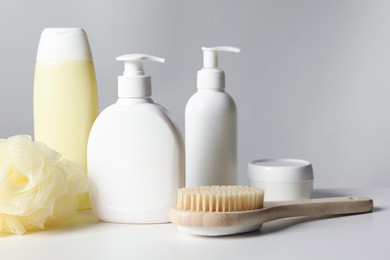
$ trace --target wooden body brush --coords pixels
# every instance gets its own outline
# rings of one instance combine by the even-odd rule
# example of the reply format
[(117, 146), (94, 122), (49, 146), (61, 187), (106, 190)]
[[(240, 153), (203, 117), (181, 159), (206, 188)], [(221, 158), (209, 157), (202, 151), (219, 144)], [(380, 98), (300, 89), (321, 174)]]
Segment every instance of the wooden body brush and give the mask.
[(373, 208), (373, 200), (366, 198), (340, 197), (321, 199), (314, 199), (273, 203), (271, 207), (263, 207), (264, 191), (254, 187), (230, 186), (201, 186), (203, 187), (183, 188), (178, 190), (178, 200), (176, 208), (171, 208), (170, 213), (170, 219), (172, 223), (177, 224), (179, 229), (191, 234), (207, 236), (218, 236), (229, 235), (248, 232), (256, 230), (260, 228), (262, 223), (283, 218), (303, 216), (312, 217), (316, 217), (342, 215), (360, 213), (371, 212)]

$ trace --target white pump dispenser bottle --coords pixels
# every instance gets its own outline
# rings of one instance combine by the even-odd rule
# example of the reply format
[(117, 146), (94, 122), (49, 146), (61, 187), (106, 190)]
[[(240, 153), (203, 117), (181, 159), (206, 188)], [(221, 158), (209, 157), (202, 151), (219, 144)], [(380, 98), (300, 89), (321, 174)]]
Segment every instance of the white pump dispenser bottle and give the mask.
[(164, 59), (144, 54), (131, 54), (118, 57), (117, 60), (125, 61), (125, 69), (123, 75), (118, 77), (118, 101), (104, 110), (97, 118), (91, 130), (88, 143), (88, 164), (91, 201), (95, 215), (101, 220), (110, 222), (125, 223), (161, 223), (169, 221), (169, 208), (175, 205), (177, 189), (184, 186), (184, 147), (181, 135), (176, 125), (162, 106), (154, 103), (151, 97), (151, 77), (144, 75), (143, 64), (145, 60), (160, 62), (164, 62)]
[(188, 101), (185, 112), (185, 129), (186, 161), (186, 187), (205, 185), (233, 185), (237, 184), (237, 111), (235, 103), (231, 96), (225, 92), (225, 76), (224, 71), (218, 68), (218, 52), (223, 51), (239, 53), (240, 49), (233, 47), (221, 46), (223, 47), (207, 48), (203, 47), (204, 61), (203, 68), (197, 72), (197, 91)]

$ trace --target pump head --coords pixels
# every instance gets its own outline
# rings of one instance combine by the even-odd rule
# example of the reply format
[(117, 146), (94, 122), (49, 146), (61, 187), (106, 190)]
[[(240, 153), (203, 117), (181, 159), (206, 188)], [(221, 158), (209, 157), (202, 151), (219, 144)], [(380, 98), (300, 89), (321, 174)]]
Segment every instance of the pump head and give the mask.
[(224, 71), (218, 68), (218, 52), (222, 51), (229, 52), (238, 53), (241, 51), (239, 48), (227, 46), (222, 46), (218, 47), (214, 47), (210, 48), (206, 47), (202, 47), (203, 53), (203, 68), (198, 71), (197, 81), (197, 85), (198, 89), (206, 89), (223, 90), (225, 86), (225, 76)]
[(218, 68), (218, 57), (217, 52), (223, 51), (228, 52), (239, 53), (241, 50), (239, 48), (227, 46), (221, 46), (219, 47), (214, 47), (210, 48), (206, 47), (202, 47), (203, 53), (203, 67), (206, 68)]
[(126, 97), (130, 98), (141, 97), (147, 97), (151, 96), (151, 76), (145, 76), (143, 65), (143, 61), (153, 61), (163, 63), (165, 62), (165, 59), (153, 56), (146, 54), (128, 54), (117, 57), (116, 60), (125, 62), (125, 66), (124, 70), (123, 75), (118, 77), (118, 97)]

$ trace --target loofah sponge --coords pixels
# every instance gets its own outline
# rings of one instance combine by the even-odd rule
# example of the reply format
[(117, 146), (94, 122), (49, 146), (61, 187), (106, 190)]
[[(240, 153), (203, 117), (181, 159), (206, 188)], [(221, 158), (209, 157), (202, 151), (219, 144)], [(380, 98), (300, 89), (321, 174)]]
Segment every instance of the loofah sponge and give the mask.
[(30, 136), (18, 135), (5, 139), (0, 139), (0, 232), (8, 232), (18, 234), (22, 234), (28, 231), (43, 229), (48, 226), (53, 226), (58, 224), (62, 221), (71, 217), (78, 210), (78, 204), (77, 195), (88, 192), (88, 182), (87, 177), (80, 166), (65, 159), (58, 153), (39, 142), (33, 142)]

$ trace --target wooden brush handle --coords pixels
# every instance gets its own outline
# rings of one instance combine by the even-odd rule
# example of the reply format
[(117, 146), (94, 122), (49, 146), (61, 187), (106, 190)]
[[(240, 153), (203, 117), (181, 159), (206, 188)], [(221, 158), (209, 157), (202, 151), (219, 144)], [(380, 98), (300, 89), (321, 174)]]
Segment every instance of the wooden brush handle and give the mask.
[(269, 207), (263, 209), (260, 214), (258, 214), (261, 223), (283, 218), (303, 216), (312, 217), (318, 217), (336, 215), (340, 215), (370, 212), (373, 208), (373, 203), (372, 199), (367, 198), (345, 197), (339, 197), (335, 198), (315, 199), (285, 202), (274, 203)]
[(266, 203), (265, 207), (261, 209), (244, 211), (222, 212), (200, 212), (184, 210), (179, 210), (173, 207), (170, 211), (170, 218), (173, 223), (184, 226), (191, 227), (242, 227), (261, 224), (270, 221), (283, 218), (304, 216), (311, 217), (320, 217), (350, 214), (370, 212), (373, 208), (373, 203), (372, 199), (366, 198), (342, 197), (317, 199), (283, 202)]

